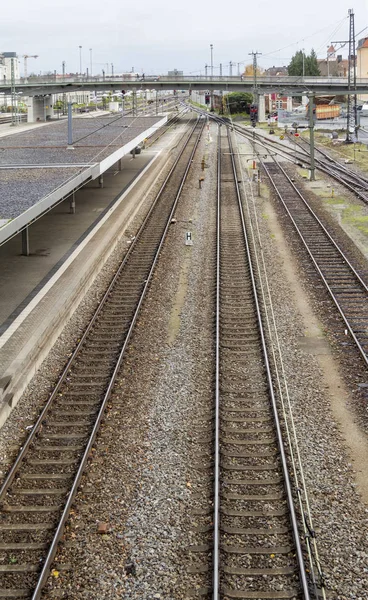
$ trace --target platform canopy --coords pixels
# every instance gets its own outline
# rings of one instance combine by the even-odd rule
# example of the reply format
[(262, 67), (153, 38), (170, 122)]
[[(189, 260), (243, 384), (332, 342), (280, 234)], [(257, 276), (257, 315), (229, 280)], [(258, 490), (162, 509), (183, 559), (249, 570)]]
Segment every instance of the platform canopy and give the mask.
[(68, 145), (67, 120), (35, 127), (19, 133), (0, 138), (0, 244), (4, 243), (51, 209), (73, 192), (89, 181), (97, 178), (157, 129), (166, 123), (167, 117), (125, 117), (115, 115), (98, 118), (73, 118), (73, 139), (72, 150)]

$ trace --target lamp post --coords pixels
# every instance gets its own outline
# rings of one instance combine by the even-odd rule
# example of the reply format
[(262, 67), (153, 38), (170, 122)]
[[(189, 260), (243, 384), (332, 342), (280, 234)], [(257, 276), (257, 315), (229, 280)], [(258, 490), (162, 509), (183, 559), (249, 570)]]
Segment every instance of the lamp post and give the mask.
[(79, 45), (79, 53), (80, 57), (79, 55), (80, 61), (80, 75), (82, 75), (82, 47), (83, 46)]
[(89, 49), (90, 55), (90, 74), (92, 77), (92, 48)]
[(303, 47), (302, 52), (302, 75), (304, 79), (305, 73), (305, 51)]
[[(211, 58), (211, 81), (213, 78), (213, 44), (210, 44)], [(213, 113), (214, 109), (214, 100), (213, 89), (211, 89), (210, 102), (210, 109)]]

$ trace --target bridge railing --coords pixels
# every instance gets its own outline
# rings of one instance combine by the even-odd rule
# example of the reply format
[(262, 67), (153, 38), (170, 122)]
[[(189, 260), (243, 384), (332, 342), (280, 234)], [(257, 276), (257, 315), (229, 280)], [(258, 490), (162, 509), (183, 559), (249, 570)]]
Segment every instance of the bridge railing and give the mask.
[[(253, 85), (254, 81), (254, 77), (245, 77), (237, 75), (231, 76), (227, 75), (223, 76), (203, 76), (199, 75), (191, 76), (186, 75), (180, 76), (145, 75), (134, 78), (128, 75), (102, 76), (67, 76), (54, 75), (50, 76), (35, 76), (15, 80), (15, 86), (29, 86), (42, 85), (85, 84), (102, 83), (115, 84), (120, 87), (122, 83), (128, 84), (160, 83), (175, 83), (179, 89), (181, 83), (198, 83), (202, 82), (228, 84), (243, 83), (248, 85)], [(269, 84), (275, 86), (279, 84), (284, 85), (302, 84), (307, 85), (345, 85), (348, 81), (346, 77), (326, 77), (318, 76), (314, 77), (304, 76), (257, 76), (257, 84)], [(3, 78), (0, 82), (0, 88), (3, 87), (11, 86), (11, 80)], [(368, 85), (368, 78), (357, 78), (357, 86)]]

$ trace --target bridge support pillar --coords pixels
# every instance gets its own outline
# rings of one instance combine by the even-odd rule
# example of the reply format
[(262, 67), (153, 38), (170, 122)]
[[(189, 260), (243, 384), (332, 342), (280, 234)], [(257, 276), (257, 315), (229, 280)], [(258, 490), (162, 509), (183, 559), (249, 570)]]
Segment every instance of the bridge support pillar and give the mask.
[(258, 121), (261, 122), (266, 122), (265, 103), (265, 95), (263, 94), (259, 94), (258, 97)]
[(53, 104), (52, 95), (47, 95), (45, 96), (36, 96), (28, 98), (27, 107), (27, 122), (31, 123), (38, 122), (43, 122), (50, 119), (54, 116)]
[(293, 97), (289, 96), (287, 98), (287, 106), (286, 110), (289, 112), (293, 111), (292, 110), (292, 98)]

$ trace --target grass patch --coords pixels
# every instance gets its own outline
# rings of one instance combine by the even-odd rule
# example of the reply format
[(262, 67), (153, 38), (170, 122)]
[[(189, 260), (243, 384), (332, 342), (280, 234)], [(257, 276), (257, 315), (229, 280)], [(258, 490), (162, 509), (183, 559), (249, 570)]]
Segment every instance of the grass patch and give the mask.
[(350, 205), (344, 209), (342, 213), (342, 219), (344, 223), (349, 224), (357, 228), (357, 229), (365, 234), (368, 234), (368, 216), (361, 214), (362, 208), (358, 205)]
[[(322, 146), (326, 149), (330, 150), (336, 159), (336, 155), (345, 160), (351, 160), (363, 170), (368, 170), (368, 152), (365, 144), (360, 143), (352, 144), (347, 144), (341, 143), (338, 145), (330, 138), (321, 134), (322, 133), (315, 132), (315, 142), (320, 146)], [(309, 131), (305, 131), (306, 136), (302, 136), (309, 142)]]
[(308, 169), (298, 168), (297, 171), (300, 176), (305, 179), (309, 179), (309, 171)]
[(325, 195), (321, 194), (320, 196), (324, 199), (326, 204), (331, 205), (343, 205), (345, 204), (345, 200), (342, 198), (335, 197), (331, 197), (331, 194), (327, 195)]

